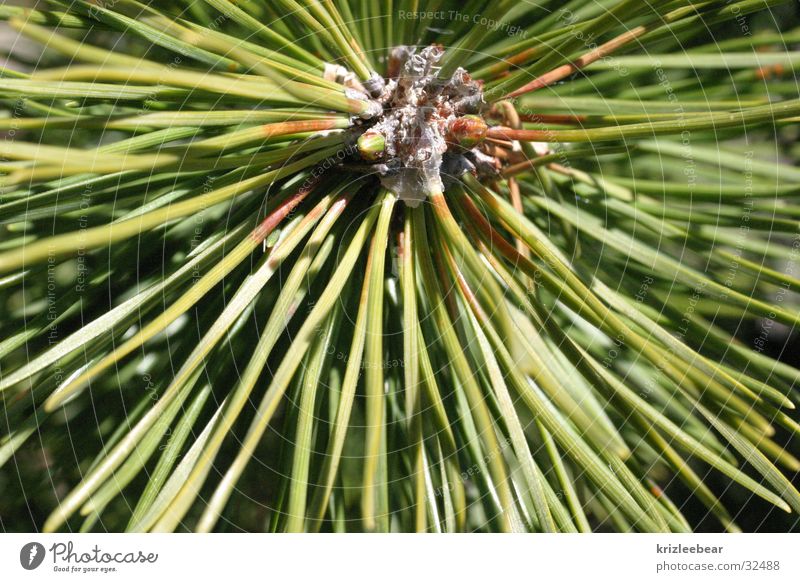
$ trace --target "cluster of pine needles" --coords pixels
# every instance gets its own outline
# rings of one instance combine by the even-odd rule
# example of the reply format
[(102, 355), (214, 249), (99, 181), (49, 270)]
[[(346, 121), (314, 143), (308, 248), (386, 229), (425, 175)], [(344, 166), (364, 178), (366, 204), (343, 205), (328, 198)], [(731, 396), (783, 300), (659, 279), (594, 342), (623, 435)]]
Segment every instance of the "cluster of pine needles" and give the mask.
[[(691, 531), (695, 525), (670, 491), (688, 490), (720, 527), (735, 532), (740, 509), (719, 500), (732, 487), (789, 512), (800, 513), (800, 495), (789, 479), (800, 467), (786, 443), (797, 436), (798, 370), (767, 355), (765, 346), (800, 323), (800, 207), (798, 53), (800, 30), (783, 30), (793, 5), (773, 0), (600, 0), (542, 1), (187, 0), (171, 2), (46, 0), (33, 9), (0, 4), (0, 15), (16, 36), (0, 74), (0, 486), (2, 529), (109, 531)], [(368, 86), (388, 79), (393, 48), (420, 50), (435, 44), (444, 49), (435, 73), (444, 80), (462, 69), (482, 85), (483, 99), (475, 116), (487, 125), (470, 163), (426, 188), (420, 205), (404, 204), (359, 157), (354, 141), (375, 113)]]

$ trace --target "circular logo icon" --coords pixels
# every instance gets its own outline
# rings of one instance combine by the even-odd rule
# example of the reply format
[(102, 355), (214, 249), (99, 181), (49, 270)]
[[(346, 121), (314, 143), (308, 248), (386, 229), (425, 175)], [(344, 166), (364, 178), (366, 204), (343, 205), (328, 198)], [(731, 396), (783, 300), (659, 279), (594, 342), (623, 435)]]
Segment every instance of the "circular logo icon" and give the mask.
[(23, 568), (27, 570), (33, 570), (39, 567), (42, 563), (45, 557), (46, 552), (44, 546), (37, 542), (30, 542), (23, 546), (20, 552), (20, 562)]

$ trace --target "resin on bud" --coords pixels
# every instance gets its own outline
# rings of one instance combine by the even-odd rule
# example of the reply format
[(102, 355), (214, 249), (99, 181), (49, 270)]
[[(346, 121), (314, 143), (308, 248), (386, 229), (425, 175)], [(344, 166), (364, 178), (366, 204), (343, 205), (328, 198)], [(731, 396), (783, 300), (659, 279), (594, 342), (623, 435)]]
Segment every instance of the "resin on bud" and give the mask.
[(487, 129), (487, 125), (481, 117), (476, 115), (466, 115), (452, 120), (449, 124), (447, 131), (447, 142), (459, 146), (465, 149), (471, 149), (483, 141), (486, 135)]
[(358, 138), (357, 145), (359, 153), (364, 160), (372, 162), (376, 162), (383, 158), (386, 146), (386, 141), (384, 135), (378, 131), (368, 130)]

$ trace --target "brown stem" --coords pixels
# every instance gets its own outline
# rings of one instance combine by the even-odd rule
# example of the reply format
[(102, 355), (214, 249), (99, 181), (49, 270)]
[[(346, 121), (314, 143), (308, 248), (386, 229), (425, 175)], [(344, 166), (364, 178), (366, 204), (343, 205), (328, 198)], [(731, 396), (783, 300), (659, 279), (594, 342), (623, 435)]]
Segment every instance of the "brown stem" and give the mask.
[(556, 68), (542, 75), (520, 88), (508, 94), (506, 98), (514, 97), (546, 87), (563, 79), (594, 62), (609, 55), (619, 48), (627, 44), (647, 32), (651, 27), (642, 25), (625, 32), (579, 57), (575, 61)]

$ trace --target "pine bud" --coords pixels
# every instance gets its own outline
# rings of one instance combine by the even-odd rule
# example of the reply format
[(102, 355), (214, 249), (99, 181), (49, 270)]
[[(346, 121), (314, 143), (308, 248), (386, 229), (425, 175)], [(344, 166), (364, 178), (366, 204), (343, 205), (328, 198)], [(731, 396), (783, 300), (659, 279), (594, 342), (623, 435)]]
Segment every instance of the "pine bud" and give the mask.
[(466, 149), (470, 149), (482, 142), (486, 135), (487, 129), (487, 125), (483, 119), (476, 115), (467, 115), (454, 119), (449, 125), (447, 135), (448, 142)]
[(362, 158), (367, 161), (374, 162), (379, 160), (383, 157), (386, 145), (384, 135), (379, 132), (372, 130), (366, 130), (358, 139), (357, 144), (358, 150)]

